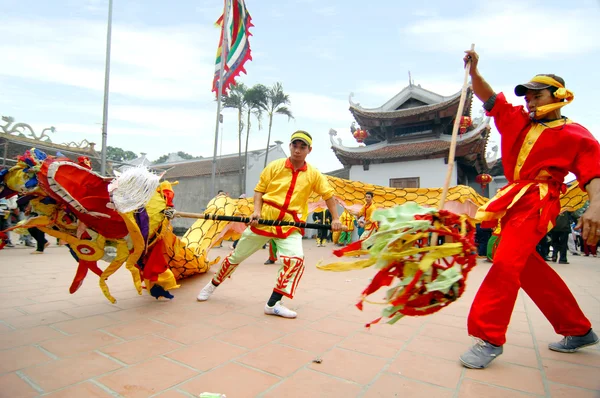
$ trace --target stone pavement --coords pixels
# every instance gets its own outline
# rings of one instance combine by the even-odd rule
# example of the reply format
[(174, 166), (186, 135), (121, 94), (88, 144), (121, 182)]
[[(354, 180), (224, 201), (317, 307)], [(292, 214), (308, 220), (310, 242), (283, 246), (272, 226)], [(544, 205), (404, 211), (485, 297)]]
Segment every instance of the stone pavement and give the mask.
[[(308, 265), (295, 299), (285, 303), (300, 314), (295, 321), (263, 315), (263, 306), (272, 289), (278, 265), (263, 265), (268, 253), (261, 250), (241, 266), (207, 303), (195, 302), (195, 296), (214, 271), (185, 280), (172, 301), (154, 299), (148, 295), (138, 296), (124, 267), (107, 282), (118, 303), (110, 305), (97, 286), (97, 277), (92, 273), (74, 296), (67, 291), (77, 266), (64, 247), (51, 246), (43, 255), (30, 255), (29, 247), (0, 250), (0, 354), (0, 397), (194, 397), (205, 391), (224, 393), (228, 398), (251, 397), (594, 397), (600, 396), (600, 347), (596, 346), (571, 355), (549, 351), (546, 343), (559, 339), (531, 300), (521, 292), (514, 313), (503, 355), (486, 370), (464, 370), (456, 359), (473, 342), (466, 334), (466, 316), (473, 296), (490, 265), (483, 261), (471, 272), (467, 292), (458, 302), (426, 318), (404, 318), (395, 325), (376, 325), (367, 331), (363, 325), (378, 316), (379, 306), (367, 305), (362, 313), (353, 306), (374, 271), (370, 269), (343, 273), (328, 273), (314, 268), (317, 259), (331, 260), (330, 248), (317, 248), (314, 241), (304, 241)], [(600, 331), (600, 258), (570, 257), (571, 264), (555, 266), (576, 295), (582, 308)], [(226, 247), (212, 250), (212, 256), (228, 254)]]

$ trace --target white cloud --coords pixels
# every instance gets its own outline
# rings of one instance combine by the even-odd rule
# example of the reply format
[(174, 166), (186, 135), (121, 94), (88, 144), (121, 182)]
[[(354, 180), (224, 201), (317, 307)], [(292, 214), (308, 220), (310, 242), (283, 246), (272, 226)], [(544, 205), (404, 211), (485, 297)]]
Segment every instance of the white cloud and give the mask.
[[(361, 97), (366, 96), (367, 101), (376, 100), (374, 104), (361, 103), (361, 106), (368, 108), (374, 108), (380, 106), (397, 94), (409, 84), (407, 75), (406, 80), (400, 80), (389, 82), (384, 82), (368, 80), (359, 81), (355, 93), (354, 102), (361, 102)], [(461, 90), (462, 82), (458, 81), (454, 75), (453, 77), (447, 76), (418, 77), (412, 76), (415, 85), (419, 85), (425, 89), (441, 95), (447, 96), (455, 94)]]
[(284, 17), (285, 15), (284, 13), (279, 10), (275, 8), (271, 8), (269, 11), (270, 17), (272, 18), (279, 19)]
[(293, 112), (296, 118), (303, 118), (318, 121), (326, 122), (332, 124), (346, 121), (350, 122), (352, 118), (348, 110), (349, 104), (347, 100), (342, 100), (318, 94), (301, 92), (289, 92)]
[(418, 17), (436, 17), (440, 14), (439, 13), (435, 8), (429, 8), (425, 7), (427, 8), (421, 8), (415, 9), (412, 13), (413, 16)]
[(93, 12), (100, 11), (104, 11), (108, 12), (108, 5), (106, 0), (86, 0), (84, 3), (84, 7), (88, 10)]
[[(196, 99), (204, 95), (210, 95), (214, 65), (214, 53), (218, 37), (218, 29), (210, 29), (195, 25), (185, 25), (170, 27), (149, 28), (114, 24), (112, 38), (110, 92), (147, 99), (179, 100)], [(19, 20), (9, 19), (0, 26), (0, 34), (4, 39), (0, 44), (0, 50), (5, 58), (0, 67), (0, 75), (24, 78), (85, 88), (99, 91), (103, 90), (106, 29), (106, 24), (87, 20), (65, 20), (61, 21), (43, 20)]]
[(330, 16), (334, 16), (338, 14), (336, 7), (332, 6), (325, 6), (327, 7), (322, 7), (314, 10), (315, 12), (316, 13), (320, 15), (330, 17)]
[(212, 126), (213, 131), (216, 115), (216, 103), (215, 110), (211, 111), (204, 109), (176, 108), (177, 109), (154, 106), (115, 106), (110, 108), (109, 113), (110, 120), (115, 120), (133, 123), (140, 126), (144, 126), (161, 131), (166, 135), (191, 136), (207, 132), (207, 126)]
[(504, 3), (490, 2), (479, 2), (480, 7), (471, 12), (465, 12), (463, 16), (454, 18), (430, 17), (414, 22), (410, 26), (401, 29), (401, 36), (410, 35), (410, 42), (417, 50), (435, 53), (459, 53), (469, 47), (469, 43), (476, 42), (482, 49), (493, 49), (494, 57), (535, 58), (556, 55), (580, 54), (600, 48), (598, 21), (600, 17), (600, 9), (591, 5), (587, 8), (575, 8), (576, 4), (568, 4), (569, 8), (557, 9), (540, 2), (527, 4), (522, 2), (509, 1)]

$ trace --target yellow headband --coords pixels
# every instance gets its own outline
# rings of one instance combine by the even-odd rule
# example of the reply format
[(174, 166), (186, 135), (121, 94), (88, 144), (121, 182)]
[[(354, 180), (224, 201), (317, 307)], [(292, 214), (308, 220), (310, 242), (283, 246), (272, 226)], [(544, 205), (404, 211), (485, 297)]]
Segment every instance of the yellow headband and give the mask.
[(300, 140), (304, 142), (310, 147), (312, 147), (312, 140), (311, 138), (306, 132), (302, 131), (298, 131), (292, 134), (290, 142), (292, 142), (295, 140)]
[(574, 93), (570, 90), (566, 89), (561, 83), (554, 79), (548, 76), (536, 76), (529, 81), (549, 85), (558, 88), (553, 94), (553, 97), (566, 100), (566, 102), (562, 102), (554, 103), (542, 106), (536, 109), (536, 118), (540, 118), (545, 115), (553, 111), (561, 108), (567, 105), (573, 101), (574, 97)]

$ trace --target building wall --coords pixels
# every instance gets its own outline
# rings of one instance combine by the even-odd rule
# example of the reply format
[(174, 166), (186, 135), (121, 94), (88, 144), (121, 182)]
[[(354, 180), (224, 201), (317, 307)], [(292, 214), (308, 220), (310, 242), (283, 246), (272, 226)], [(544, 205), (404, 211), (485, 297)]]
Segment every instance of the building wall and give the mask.
[[(420, 188), (438, 188), (443, 186), (445, 181), (448, 166), (441, 157), (436, 159), (429, 159), (369, 165), (369, 170), (364, 170), (362, 165), (359, 166), (353, 165), (350, 170), (350, 180), (360, 181), (366, 183), (388, 187), (390, 186), (389, 181), (392, 178), (401, 178), (420, 177)], [(452, 174), (451, 185), (457, 184), (457, 173), (455, 167)]]
[[(211, 199), (210, 195), (211, 189), (211, 175), (204, 176), (178, 178), (179, 184), (172, 186), (175, 194), (174, 201), (175, 210), (186, 212), (202, 213)], [(233, 173), (223, 174), (216, 176), (216, 187), (215, 192), (221, 189), (228, 193), (231, 197), (236, 198), (240, 196), (239, 177), (237, 172)], [(175, 218), (172, 223), (175, 228), (188, 228), (196, 221), (192, 219)]]
[(489, 184), (489, 197), (493, 197), (496, 194), (497, 190), (505, 186), (508, 182), (505, 176), (503, 175), (501, 176), (494, 176), (494, 180)]
[[(173, 187), (175, 194), (174, 202), (175, 208), (182, 211), (202, 213), (211, 199), (210, 195), (211, 189), (211, 176), (209, 175), (194, 177), (185, 177), (177, 179), (180, 183)], [(242, 187), (239, 186), (239, 173), (237, 171), (229, 173), (217, 174), (215, 192), (222, 190), (228, 193), (231, 198), (238, 198), (241, 194)], [(265, 153), (258, 156), (249, 156), (249, 163), (248, 172), (246, 178), (247, 196), (251, 197), (254, 193), (254, 189), (258, 181), (264, 165)], [(189, 228), (195, 220), (178, 218), (173, 220), (173, 226), (177, 228)], [(273, 150), (269, 151), (269, 161), (281, 158), (287, 156), (280, 146)]]
[[(260, 174), (264, 168), (265, 156), (265, 152), (263, 152), (259, 155), (249, 155), (248, 163), (248, 169), (246, 177), (246, 194), (248, 197), (253, 196), (255, 187), (259, 180)], [(268, 158), (268, 163), (274, 160), (288, 157), (281, 147), (282, 146), (277, 146), (276, 148), (269, 151)]]

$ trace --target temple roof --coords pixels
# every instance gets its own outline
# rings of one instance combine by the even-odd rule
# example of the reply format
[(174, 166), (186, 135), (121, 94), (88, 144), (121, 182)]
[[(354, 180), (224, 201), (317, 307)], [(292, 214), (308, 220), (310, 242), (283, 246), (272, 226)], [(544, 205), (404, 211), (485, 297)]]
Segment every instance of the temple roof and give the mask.
[[(153, 165), (152, 168), (157, 169), (166, 170), (164, 177), (166, 179), (172, 179), (186, 177), (194, 177), (212, 174), (212, 157), (211, 159), (191, 160), (178, 163)], [(217, 159), (216, 174), (238, 172), (240, 169), (240, 161), (237, 154), (234, 156), (226, 156)], [(245, 163), (245, 157), (242, 153), (241, 161), (242, 165)]]
[[(32, 148), (37, 148), (49, 155), (56, 156), (58, 152), (76, 162), (79, 156), (87, 156), (90, 160), (94, 170), (100, 170), (100, 154), (94, 150), (94, 144), (88, 144), (88, 146), (82, 148), (77, 146), (53, 143), (49, 141), (39, 140), (17, 135), (0, 132), (0, 159), (4, 158), (4, 147), (6, 144), (6, 166), (11, 167), (15, 165), (17, 156), (23, 155), (28, 150)], [(2, 161), (0, 162), (1, 167)]]
[[(456, 110), (460, 101), (460, 91), (450, 96), (442, 96), (420, 87), (411, 84), (405, 88), (381, 106), (376, 108), (364, 108), (359, 104), (352, 101), (352, 93), (349, 99), (350, 105), (349, 109), (360, 126), (364, 129), (380, 126), (382, 121), (389, 122), (395, 119), (404, 119), (408, 118), (413, 119), (417, 116), (422, 116), (427, 114), (431, 114), (431, 120), (435, 117), (450, 117), (456, 114)], [(465, 115), (470, 115), (470, 111), (472, 98), (472, 90), (468, 88), (465, 106)]]
[[(152, 168), (158, 170), (166, 170), (164, 178), (169, 179), (188, 177), (194, 177), (208, 175), (212, 175), (212, 157), (200, 159), (189, 160), (173, 163), (162, 163), (152, 165)], [(218, 174), (237, 172), (240, 170), (240, 159), (238, 153), (234, 153), (217, 157), (216, 172)], [(259, 155), (265, 152), (265, 149), (258, 149), (260, 150), (248, 151), (248, 156)], [(279, 144), (269, 146), (269, 151), (275, 150)], [(242, 152), (241, 159), (241, 164), (245, 165), (245, 156)]]
[[(443, 136), (432, 139), (422, 139), (397, 143), (390, 143), (386, 141), (371, 145), (358, 147), (347, 147), (342, 144), (340, 138), (336, 144), (334, 137), (338, 133), (334, 130), (329, 131), (333, 151), (342, 164), (347, 165), (362, 164), (366, 161), (377, 163), (381, 163), (442, 157), (446, 157), (450, 148), (451, 136)], [(475, 153), (484, 155), (489, 131), (489, 118), (485, 117), (473, 130), (467, 132), (458, 138), (456, 156), (464, 156)]]
[(139, 167), (137, 166), (150, 167), (152, 163), (148, 158), (147, 159), (146, 153), (141, 153), (141, 156), (129, 161), (125, 162), (120, 166), (119, 165), (118, 170), (122, 172), (128, 168), (131, 167)]

